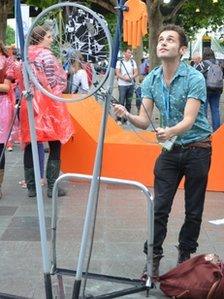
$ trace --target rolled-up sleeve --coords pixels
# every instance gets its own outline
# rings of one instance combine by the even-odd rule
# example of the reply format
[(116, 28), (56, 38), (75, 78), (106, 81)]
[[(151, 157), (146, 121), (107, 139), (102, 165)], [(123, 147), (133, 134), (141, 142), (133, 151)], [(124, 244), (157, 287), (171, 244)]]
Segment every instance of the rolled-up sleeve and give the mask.
[(197, 99), (204, 103), (205, 101), (206, 103), (206, 85), (204, 77), (200, 72), (192, 74), (188, 84), (189, 84), (189, 91), (187, 97), (188, 98), (192, 98)]

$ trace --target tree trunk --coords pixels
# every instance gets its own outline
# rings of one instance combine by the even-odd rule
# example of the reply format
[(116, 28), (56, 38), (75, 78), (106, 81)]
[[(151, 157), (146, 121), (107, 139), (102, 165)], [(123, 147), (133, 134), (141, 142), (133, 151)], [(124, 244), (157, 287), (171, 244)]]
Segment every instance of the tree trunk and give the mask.
[(163, 24), (163, 20), (164, 18), (160, 12), (159, 5), (160, 7), (161, 1), (159, 0), (146, 0), (148, 13), (149, 23), (149, 48), (150, 64), (150, 68), (152, 69), (156, 66), (160, 64), (159, 60), (157, 57), (156, 53), (156, 49), (158, 37), (158, 33)]
[[(140, 46), (133, 50), (133, 55), (138, 67), (138, 71), (139, 69), (139, 65), (140, 67), (141, 60), (143, 57), (143, 48), (142, 41), (140, 45)], [(139, 82), (139, 75), (136, 79), (137, 82)]]
[(9, 3), (8, 2), (10, 1), (4, 0), (0, 0), (1, 7), (0, 10), (0, 41), (1, 39), (4, 43), (5, 41), (6, 35), (7, 19), (8, 11), (9, 7)]

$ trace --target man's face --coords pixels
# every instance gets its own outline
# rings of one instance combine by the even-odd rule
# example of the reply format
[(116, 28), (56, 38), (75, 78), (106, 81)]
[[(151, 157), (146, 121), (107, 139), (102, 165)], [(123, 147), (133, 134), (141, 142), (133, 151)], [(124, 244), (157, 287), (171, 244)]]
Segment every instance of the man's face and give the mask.
[(194, 56), (193, 56), (192, 60), (193, 60), (195, 64), (199, 64), (201, 61), (201, 57), (197, 55), (196, 55)]
[(132, 51), (128, 49), (127, 49), (124, 54), (124, 58), (127, 60), (129, 60), (132, 56)]
[(160, 35), (158, 39), (157, 50), (157, 56), (163, 60), (177, 58), (182, 56), (186, 47), (182, 46), (181, 48), (180, 45), (179, 34), (175, 31), (171, 31), (173, 30), (169, 31), (163, 31)]

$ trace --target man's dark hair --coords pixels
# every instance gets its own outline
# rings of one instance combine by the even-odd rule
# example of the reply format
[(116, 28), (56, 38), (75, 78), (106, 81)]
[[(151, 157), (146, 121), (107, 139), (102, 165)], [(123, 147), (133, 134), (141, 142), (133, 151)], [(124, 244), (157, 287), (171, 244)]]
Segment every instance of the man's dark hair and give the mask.
[(179, 26), (174, 24), (170, 24), (163, 26), (159, 32), (158, 34), (158, 38), (160, 34), (165, 31), (173, 31), (177, 32), (179, 36), (180, 46), (186, 46), (187, 48), (188, 44), (188, 40), (186, 35), (182, 27)]
[(204, 60), (215, 59), (215, 55), (213, 50), (209, 47), (205, 47), (203, 52), (203, 56), (202, 59)]
[(124, 53), (128, 51), (129, 49), (132, 53), (132, 49), (129, 47), (125, 47), (123, 51)]

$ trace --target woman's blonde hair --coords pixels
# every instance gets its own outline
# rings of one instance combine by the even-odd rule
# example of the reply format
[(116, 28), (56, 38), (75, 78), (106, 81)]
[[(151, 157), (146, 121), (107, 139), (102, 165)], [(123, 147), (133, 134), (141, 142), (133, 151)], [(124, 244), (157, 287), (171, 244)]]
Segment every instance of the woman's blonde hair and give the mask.
[(48, 31), (51, 31), (51, 28), (47, 25), (38, 26), (40, 25), (36, 26), (33, 30), (33, 31), (31, 35), (31, 39), (30, 44), (35, 45), (39, 44), (44, 38), (44, 37)]
[(6, 57), (8, 57), (9, 56), (6, 48), (2, 40), (0, 40), (0, 50), (2, 54)]
[(83, 68), (84, 58), (80, 51), (76, 51), (72, 54), (71, 61), (71, 65), (75, 66), (79, 68)]

